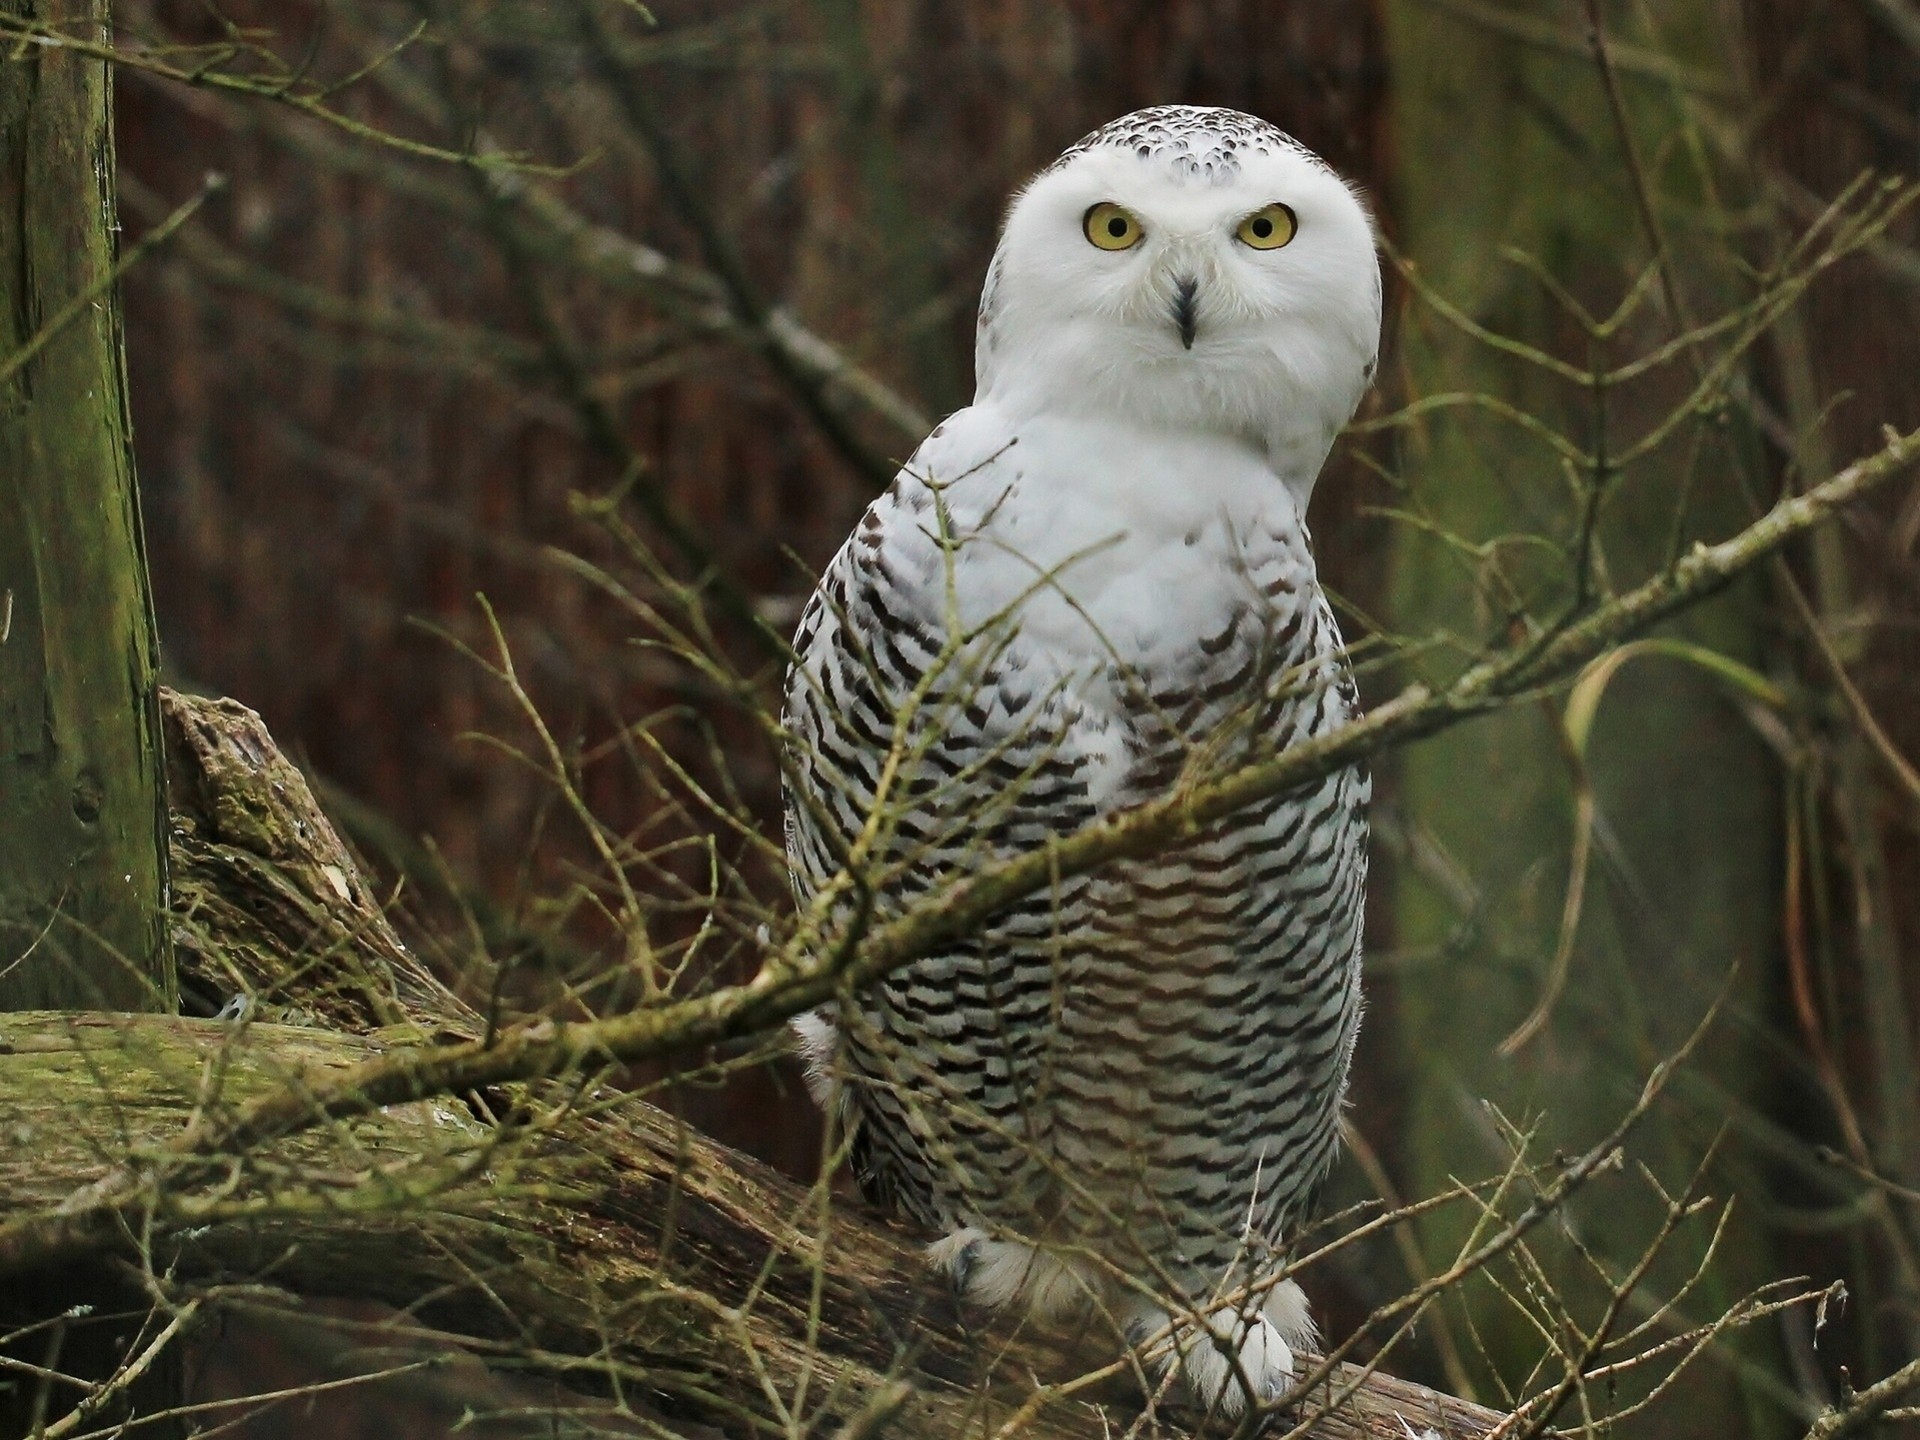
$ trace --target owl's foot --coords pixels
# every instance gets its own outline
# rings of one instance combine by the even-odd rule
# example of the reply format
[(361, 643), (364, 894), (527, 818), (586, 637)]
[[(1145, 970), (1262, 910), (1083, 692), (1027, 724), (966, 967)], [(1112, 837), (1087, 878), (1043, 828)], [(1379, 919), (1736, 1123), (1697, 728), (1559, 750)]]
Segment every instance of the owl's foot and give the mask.
[(1160, 1375), (1177, 1365), (1193, 1404), (1231, 1419), (1242, 1415), (1250, 1405), (1265, 1406), (1284, 1397), (1295, 1378), (1294, 1348), (1311, 1345), (1314, 1334), (1303, 1292), (1290, 1280), (1274, 1286), (1261, 1309), (1248, 1317), (1240, 1307), (1227, 1307), (1208, 1314), (1203, 1327), (1188, 1317), (1172, 1321), (1164, 1310), (1143, 1306), (1128, 1321), (1129, 1336)]
[(930, 1245), (925, 1253), (935, 1270), (948, 1276), (959, 1298), (970, 1304), (996, 1310), (1022, 1301), (1032, 1315), (1043, 1320), (1061, 1319), (1084, 1307), (1092, 1293), (1088, 1279), (1072, 1261), (1022, 1242), (996, 1239), (976, 1227), (961, 1227)]
[(963, 1227), (928, 1245), (925, 1253), (928, 1261), (935, 1271), (949, 1281), (957, 1299), (967, 1299), (968, 1283), (982, 1246), (988, 1241), (985, 1232), (969, 1227)]

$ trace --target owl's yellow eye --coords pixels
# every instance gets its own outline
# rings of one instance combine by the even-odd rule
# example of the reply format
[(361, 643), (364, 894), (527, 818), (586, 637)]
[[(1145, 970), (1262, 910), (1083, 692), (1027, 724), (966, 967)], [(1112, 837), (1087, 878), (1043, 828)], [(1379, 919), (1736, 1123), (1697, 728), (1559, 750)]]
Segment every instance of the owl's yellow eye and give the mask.
[(1256, 250), (1273, 250), (1286, 246), (1294, 237), (1297, 230), (1296, 217), (1291, 207), (1277, 202), (1263, 207), (1241, 221), (1234, 234), (1241, 242)]
[(1104, 250), (1117, 251), (1129, 249), (1139, 242), (1144, 234), (1139, 222), (1130, 212), (1111, 202), (1102, 202), (1088, 209), (1083, 219), (1083, 227), (1086, 237), (1093, 245)]

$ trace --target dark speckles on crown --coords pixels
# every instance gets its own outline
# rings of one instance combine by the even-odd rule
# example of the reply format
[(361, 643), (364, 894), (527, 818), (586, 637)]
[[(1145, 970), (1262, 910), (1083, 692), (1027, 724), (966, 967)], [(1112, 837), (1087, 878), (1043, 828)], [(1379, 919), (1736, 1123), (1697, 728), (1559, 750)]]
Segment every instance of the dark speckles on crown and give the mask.
[(980, 299), (977, 322), (978, 334), (984, 349), (990, 352), (995, 348), (996, 339), (994, 326), (1001, 275), (1002, 260), (1000, 254), (996, 253), (988, 271)]
[(1323, 161), (1285, 132), (1265, 120), (1242, 112), (1216, 107), (1162, 106), (1137, 111), (1107, 123), (1064, 151), (1048, 169), (1056, 169), (1078, 155), (1094, 148), (1130, 148), (1144, 161), (1163, 155), (1179, 178), (1221, 183), (1237, 176), (1243, 154), (1269, 155), (1283, 149), (1325, 166)]

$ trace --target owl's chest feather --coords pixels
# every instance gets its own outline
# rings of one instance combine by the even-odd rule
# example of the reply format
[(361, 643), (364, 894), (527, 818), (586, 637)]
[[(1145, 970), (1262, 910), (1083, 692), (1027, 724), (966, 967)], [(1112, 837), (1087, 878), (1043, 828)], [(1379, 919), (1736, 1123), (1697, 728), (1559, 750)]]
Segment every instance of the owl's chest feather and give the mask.
[(1018, 626), (1021, 663), (1057, 666), (1063, 679), (1111, 664), (1146, 673), (1193, 663), (1199, 643), (1218, 636), (1234, 615), (1252, 606), (1273, 607), (1278, 590), (1301, 595), (1313, 589), (1313, 565), (1292, 496), (1254, 448), (1229, 437), (1045, 416), (1015, 424), (992, 408), (977, 406), (953, 416), (921, 449), (887, 502), (884, 539), (898, 572), (914, 578), (926, 619), (985, 631), (1004, 619)]

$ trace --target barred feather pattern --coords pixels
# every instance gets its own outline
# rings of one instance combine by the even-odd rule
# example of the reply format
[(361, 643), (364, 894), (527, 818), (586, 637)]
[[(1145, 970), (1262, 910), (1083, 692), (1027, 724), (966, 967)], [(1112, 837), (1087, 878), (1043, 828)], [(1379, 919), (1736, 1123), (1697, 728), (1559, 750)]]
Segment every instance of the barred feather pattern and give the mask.
[[(1337, 625), (1317, 581), (1305, 526), (1284, 486), (1241, 446), (1102, 431), (1098, 442), (1069, 424), (1011, 420), (979, 405), (937, 429), (829, 565), (800, 623), (788, 686), (787, 846), (801, 910), (829, 892), (828, 944), (970, 872), (1203, 777), (1342, 726), (1358, 709)], [(811, 1022), (816, 1060), (852, 1133), (853, 1163), (865, 1192), (924, 1225), (1089, 1249), (1126, 1274), (1171, 1279), (1197, 1301), (1228, 1277), (1270, 1274), (1328, 1170), (1358, 1017), (1368, 778), (1352, 767), (1208, 825), (1170, 851), (1062, 879)], [(1066, 482), (1065, 457), (1113, 480), (1106, 490)]]

